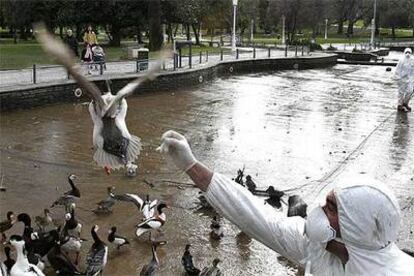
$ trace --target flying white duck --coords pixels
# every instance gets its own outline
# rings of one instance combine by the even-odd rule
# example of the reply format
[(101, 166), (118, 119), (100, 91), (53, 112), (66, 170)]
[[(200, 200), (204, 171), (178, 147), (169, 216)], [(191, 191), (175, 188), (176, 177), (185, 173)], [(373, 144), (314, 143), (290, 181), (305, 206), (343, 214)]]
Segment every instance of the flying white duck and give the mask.
[(110, 90), (102, 94), (98, 87), (94, 83), (87, 80), (80, 72), (75, 63), (75, 58), (68, 47), (48, 33), (43, 25), (38, 24), (35, 29), (37, 38), (46, 52), (58, 60), (68, 71), (81, 87), (92, 99), (89, 107), (89, 111), (94, 125), (93, 134), (93, 143), (95, 152), (93, 157), (97, 164), (105, 169), (109, 173), (111, 169), (117, 169), (125, 167), (129, 170), (138, 168), (132, 163), (137, 159), (142, 147), (141, 142), (139, 137), (130, 134), (125, 121), (128, 106), (125, 97), (130, 95), (143, 83), (148, 80), (152, 80), (156, 77), (155, 72), (158, 71), (160, 66), (155, 66), (139, 78), (129, 83), (117, 93), (113, 95)]

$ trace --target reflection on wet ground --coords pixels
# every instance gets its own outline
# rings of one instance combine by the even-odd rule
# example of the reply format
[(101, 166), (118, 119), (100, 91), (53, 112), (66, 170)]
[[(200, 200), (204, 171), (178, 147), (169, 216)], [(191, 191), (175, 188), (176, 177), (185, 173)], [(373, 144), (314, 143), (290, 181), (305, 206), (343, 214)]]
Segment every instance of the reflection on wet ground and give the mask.
[[(143, 138), (144, 148), (139, 160), (139, 177), (127, 179), (121, 171), (108, 175), (92, 163), (92, 125), (86, 105), (62, 104), (47, 107), (1, 114), (1, 169), (8, 192), (0, 194), (0, 215), (2, 219), (9, 210), (37, 215), (63, 191), (67, 190), (66, 178), (69, 173), (77, 174), (82, 197), (77, 206), (80, 221), (84, 224), (84, 237), (90, 240), (83, 245), (82, 263), (91, 243), (88, 230), (94, 224), (101, 225), (100, 236), (106, 239), (109, 226), (116, 225), (120, 233), (131, 239), (131, 246), (118, 252), (111, 247), (106, 275), (135, 275), (150, 258), (151, 251), (148, 237), (134, 238), (134, 227), (140, 218), (135, 207), (124, 203), (116, 204), (112, 216), (98, 216), (89, 211), (95, 207), (95, 203), (105, 198), (107, 185), (116, 186), (117, 192), (132, 192), (162, 199), (173, 207), (167, 211), (167, 221), (163, 230), (169, 244), (158, 248), (161, 267), (160, 275), (182, 275), (181, 258), (186, 243), (191, 243), (195, 266), (202, 268), (217, 257), (223, 261), (220, 265), (225, 275), (295, 275), (297, 270), (264, 246), (246, 236), (226, 220), (222, 220), (225, 235), (219, 242), (209, 239), (211, 213), (197, 210), (197, 189), (186, 187), (180, 189), (161, 180), (189, 182), (186, 176), (178, 172), (155, 151), (162, 133), (171, 128), (185, 134), (190, 141), (196, 156), (210, 166), (230, 177), (234, 177), (238, 168), (246, 167), (246, 171), (260, 187), (274, 186), (280, 190), (303, 186), (294, 192), (301, 195), (311, 204), (334, 185), (335, 181), (362, 174), (372, 176), (388, 183), (394, 190), (404, 208), (399, 246), (414, 249), (413, 234), (413, 209), (409, 203), (414, 193), (414, 145), (413, 136), (414, 114), (399, 115), (395, 111), (397, 88), (390, 72), (386, 72), (384, 67), (338, 65), (332, 68), (317, 70), (275, 72), (271, 74), (254, 74), (216, 80), (201, 87), (170, 93), (156, 93), (128, 98), (129, 109), (127, 119), (130, 132)], [(19, 224), (13, 231), (21, 233), (23, 227)], [(155, 184), (152, 189), (143, 180)], [(61, 215), (62, 211), (54, 210), (55, 215)]]

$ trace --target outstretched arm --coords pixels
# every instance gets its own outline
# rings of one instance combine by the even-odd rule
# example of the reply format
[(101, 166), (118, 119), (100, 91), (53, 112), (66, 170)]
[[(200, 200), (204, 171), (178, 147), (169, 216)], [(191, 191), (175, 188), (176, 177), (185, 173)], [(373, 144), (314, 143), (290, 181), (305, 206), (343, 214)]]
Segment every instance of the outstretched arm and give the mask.
[(187, 141), (184, 136), (172, 131), (167, 131), (162, 138), (162, 143), (159, 149), (181, 169), (185, 171), (199, 188), (205, 192), (206, 198), (211, 205), (226, 218), (235, 224), (243, 231), (280, 254), (298, 263), (305, 257), (305, 251), (307, 243), (307, 239), (304, 235), (304, 219), (300, 217), (295, 217), (287, 218), (281, 213), (276, 212), (273, 208), (254, 196), (247, 190), (228, 178), (218, 173), (215, 173), (203, 164), (197, 161), (192, 153)]

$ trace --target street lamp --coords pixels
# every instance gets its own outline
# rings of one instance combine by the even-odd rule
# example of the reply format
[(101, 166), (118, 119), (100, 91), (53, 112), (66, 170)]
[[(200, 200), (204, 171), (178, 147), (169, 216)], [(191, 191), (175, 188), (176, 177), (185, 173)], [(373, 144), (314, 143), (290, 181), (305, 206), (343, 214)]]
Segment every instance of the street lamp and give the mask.
[(232, 43), (231, 48), (232, 52), (235, 52), (236, 50), (236, 10), (238, 2), (238, 0), (232, 0), (233, 6), (233, 21), (232, 38)]
[(370, 46), (371, 47), (373, 47), (374, 43), (375, 33), (375, 24), (376, 12), (376, 8), (377, 0), (375, 0), (374, 3), (374, 13), (372, 21), (371, 33)]
[(326, 41), (328, 37), (327, 38), (328, 30), (328, 19), (325, 19), (325, 37), (324, 37)]
[(286, 18), (285, 15), (282, 15), (282, 44), (284, 45), (286, 41), (285, 38), (285, 22)]

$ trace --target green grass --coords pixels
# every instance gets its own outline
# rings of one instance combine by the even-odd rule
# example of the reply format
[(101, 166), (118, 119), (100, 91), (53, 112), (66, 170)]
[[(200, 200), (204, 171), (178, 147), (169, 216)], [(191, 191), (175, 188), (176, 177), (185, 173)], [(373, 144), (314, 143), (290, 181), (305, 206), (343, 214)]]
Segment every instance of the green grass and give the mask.
[[(0, 44), (0, 69), (15, 69), (30, 68), (33, 64), (42, 65), (52, 65), (57, 63), (42, 50), (40, 45), (35, 41), (22, 41), (17, 44), (13, 44), (12, 40), (2, 40), (2, 44)], [(118, 61), (127, 59), (127, 51), (126, 47), (115, 47), (103, 46), (106, 54), (106, 61)], [(192, 46), (192, 55), (198, 55), (201, 51), (204, 55), (207, 51), (211, 54), (220, 52), (220, 48), (203, 46)], [(150, 52), (149, 57), (152, 58), (156, 58), (159, 54), (159, 52)], [(182, 51), (183, 55), (188, 55), (189, 50), (186, 46)], [(79, 52), (81, 52), (82, 46), (81, 44), (79, 47)], [(171, 48), (171, 44), (166, 46)]]
[(17, 44), (4, 44), (0, 45), (0, 69), (16, 69), (28, 67), (32, 66), (34, 64), (54, 64), (53, 60), (45, 54), (39, 45), (35, 43), (21, 43)]

